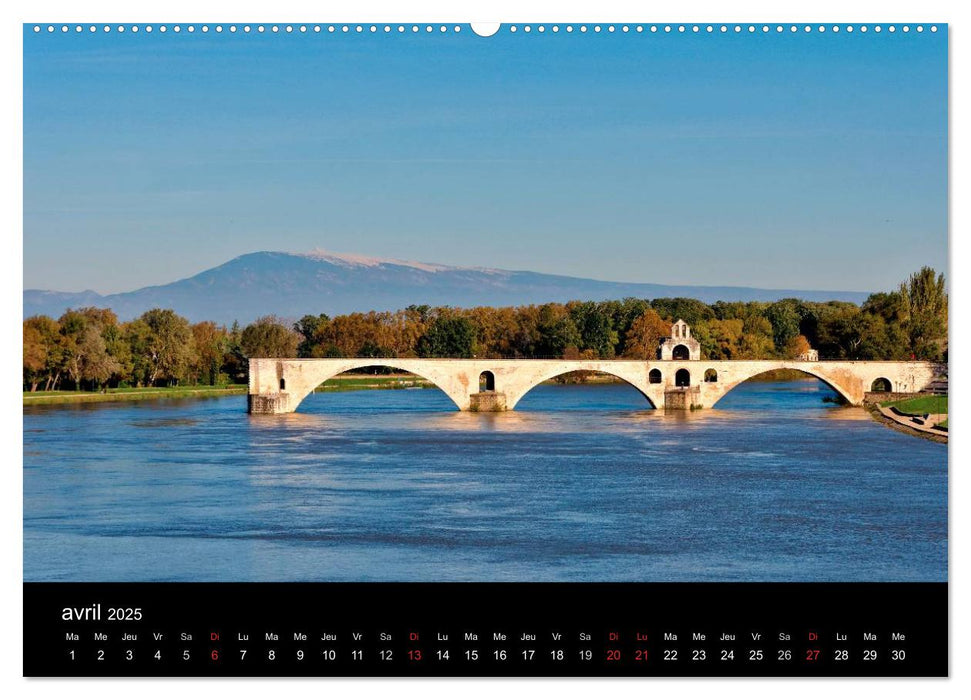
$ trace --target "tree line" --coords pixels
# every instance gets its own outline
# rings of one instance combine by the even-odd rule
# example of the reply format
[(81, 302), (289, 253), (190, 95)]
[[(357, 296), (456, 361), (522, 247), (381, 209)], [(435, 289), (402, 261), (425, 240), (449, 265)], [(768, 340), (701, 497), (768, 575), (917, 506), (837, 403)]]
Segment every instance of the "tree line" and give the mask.
[(794, 358), (813, 347), (823, 359), (895, 360), (912, 359), (947, 361), (947, 295), (944, 276), (925, 266), (892, 292), (874, 293), (861, 305), (845, 302), (809, 302), (793, 298), (770, 302), (716, 302), (710, 305), (691, 298), (628, 299), (600, 302), (578, 301), (509, 307), (454, 308), (414, 305), (399, 311), (306, 316), (293, 323), (270, 315), (241, 328), (235, 322), (230, 328), (208, 321), (193, 324), (170, 309), (153, 309), (128, 322), (121, 322), (109, 308), (68, 309), (59, 319), (36, 315), (23, 321), (24, 390), (43, 390), (246, 383), (248, 357), (478, 357), (482, 358), (653, 359), (660, 341), (670, 333), (670, 323), (680, 318), (688, 323), (704, 357), (711, 360)]

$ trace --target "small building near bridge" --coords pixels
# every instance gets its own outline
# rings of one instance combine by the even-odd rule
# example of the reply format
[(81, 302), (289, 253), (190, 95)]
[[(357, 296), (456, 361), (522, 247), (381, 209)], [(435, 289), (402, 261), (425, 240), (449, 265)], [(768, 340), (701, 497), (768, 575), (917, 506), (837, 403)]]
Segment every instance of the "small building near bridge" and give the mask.
[(657, 359), (662, 360), (683, 360), (692, 361), (701, 359), (700, 343), (691, 336), (690, 326), (681, 319), (679, 319), (672, 324), (670, 337), (662, 338), (657, 353)]

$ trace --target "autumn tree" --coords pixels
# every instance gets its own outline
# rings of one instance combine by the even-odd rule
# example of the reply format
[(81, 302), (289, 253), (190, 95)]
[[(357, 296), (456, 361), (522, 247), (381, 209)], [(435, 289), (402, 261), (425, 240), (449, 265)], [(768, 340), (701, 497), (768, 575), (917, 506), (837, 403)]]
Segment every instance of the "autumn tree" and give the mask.
[(83, 354), (84, 349), (82, 341), (87, 322), (85, 316), (78, 311), (68, 309), (58, 320), (60, 331), (60, 340), (59, 344), (63, 360), (63, 369), (73, 383), (76, 390), (80, 390), (84, 359)]
[(210, 385), (217, 384), (227, 348), (227, 334), (224, 327), (218, 327), (213, 321), (205, 321), (190, 326), (195, 350), (189, 365), (193, 381), (199, 383), (205, 382)]
[(745, 323), (741, 318), (718, 318), (700, 321), (697, 325), (692, 327), (692, 336), (700, 343), (702, 356), (708, 359), (721, 360), (741, 359), (747, 353), (743, 348), (744, 344), (747, 348), (748, 343), (743, 343)]
[(115, 374), (121, 369), (120, 363), (109, 353), (105, 339), (100, 328), (94, 323), (89, 323), (84, 329), (78, 347), (78, 355), (80, 359), (80, 378), (90, 382), (99, 389)]
[(410, 307), (394, 314), (393, 322), (394, 326), (394, 347), (395, 356), (402, 357), (414, 357), (417, 353), (417, 345), (418, 341), (427, 329), (427, 320), (423, 320), (423, 315), (420, 310), (414, 307)]
[(46, 337), (43, 328), (43, 319), (54, 323), (52, 319), (40, 316), (27, 319), (23, 323), (23, 360), (24, 384), (30, 386), (30, 391), (36, 391), (39, 383), (49, 370), (49, 355), (54, 343)]
[(105, 351), (112, 361), (112, 372), (105, 382), (111, 384), (128, 383), (133, 374), (134, 362), (130, 345), (126, 336), (124, 325), (117, 323), (117, 318), (112, 314), (109, 323), (101, 327), (101, 334), (105, 344)]
[(772, 325), (768, 319), (762, 316), (751, 316), (743, 321), (742, 334), (737, 341), (737, 352), (733, 359), (764, 359), (774, 357), (776, 352)]
[(672, 325), (665, 322), (653, 308), (649, 308), (633, 321), (625, 337), (623, 354), (625, 358), (647, 360), (656, 358), (661, 339), (668, 335)]
[(809, 352), (811, 346), (808, 340), (805, 336), (800, 334), (792, 338), (788, 344), (786, 354), (789, 359), (797, 359)]
[(289, 324), (274, 316), (264, 316), (245, 327), (241, 335), (241, 347), (243, 352), (247, 357), (284, 358), (291, 358), (296, 356), (298, 346), (303, 338), (291, 328)]
[(170, 383), (178, 383), (179, 379), (186, 375), (190, 361), (195, 351), (191, 329), (188, 321), (169, 309), (152, 309), (139, 316), (135, 327), (136, 335), (133, 340), (144, 366), (148, 385), (154, 385), (159, 381)]
[(38, 331), (46, 354), (44, 373), (45, 390), (50, 390), (56, 387), (62, 372), (64, 357), (60, 342), (60, 327), (57, 321), (47, 316), (35, 316), (27, 319), (25, 323)]

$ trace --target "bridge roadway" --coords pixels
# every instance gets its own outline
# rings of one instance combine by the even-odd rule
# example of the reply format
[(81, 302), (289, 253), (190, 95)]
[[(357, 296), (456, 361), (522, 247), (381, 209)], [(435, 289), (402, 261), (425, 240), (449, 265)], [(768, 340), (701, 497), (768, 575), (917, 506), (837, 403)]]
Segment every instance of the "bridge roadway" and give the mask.
[(493, 411), (512, 410), (527, 392), (541, 383), (568, 372), (584, 370), (609, 374), (632, 385), (656, 408), (683, 409), (712, 407), (728, 392), (743, 381), (770, 370), (791, 369), (819, 378), (851, 404), (861, 405), (866, 393), (883, 389), (900, 394), (922, 391), (943, 368), (932, 363), (916, 361), (828, 361), (752, 360), (713, 361), (507, 359), (374, 358), (296, 359), (253, 358), (249, 362), (249, 412), (256, 414), (281, 414), (294, 412), (305, 397), (326, 380), (344, 372), (371, 366), (383, 366), (415, 374), (434, 384), (446, 394), (461, 411)]

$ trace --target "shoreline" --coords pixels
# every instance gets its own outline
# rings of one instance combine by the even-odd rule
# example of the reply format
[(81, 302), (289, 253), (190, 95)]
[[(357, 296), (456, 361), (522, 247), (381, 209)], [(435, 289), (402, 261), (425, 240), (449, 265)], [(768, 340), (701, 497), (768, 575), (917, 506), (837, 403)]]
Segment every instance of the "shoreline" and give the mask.
[(866, 404), (865, 408), (873, 420), (899, 432), (915, 437), (942, 444), (948, 444), (948, 434), (934, 433), (913, 428), (902, 422), (897, 421), (885, 415), (877, 404)]
[[(83, 403), (102, 403), (153, 400), (210, 398), (231, 395), (245, 395), (248, 391), (248, 384), (219, 386), (159, 387), (109, 389), (106, 393), (85, 391), (28, 392), (23, 391), (22, 407), (44, 405), (69, 405)], [(404, 374), (386, 375), (369, 375), (349, 374), (333, 378), (317, 388), (315, 392), (371, 390), (387, 390), (413, 388), (432, 388), (433, 384), (419, 377)]]
[(229, 395), (241, 395), (246, 393), (248, 388), (245, 384), (221, 387), (186, 387), (109, 390), (105, 393), (97, 392), (23, 392), (23, 406), (48, 405), (63, 405), (85, 403), (96, 403), (195, 398), (205, 398)]

